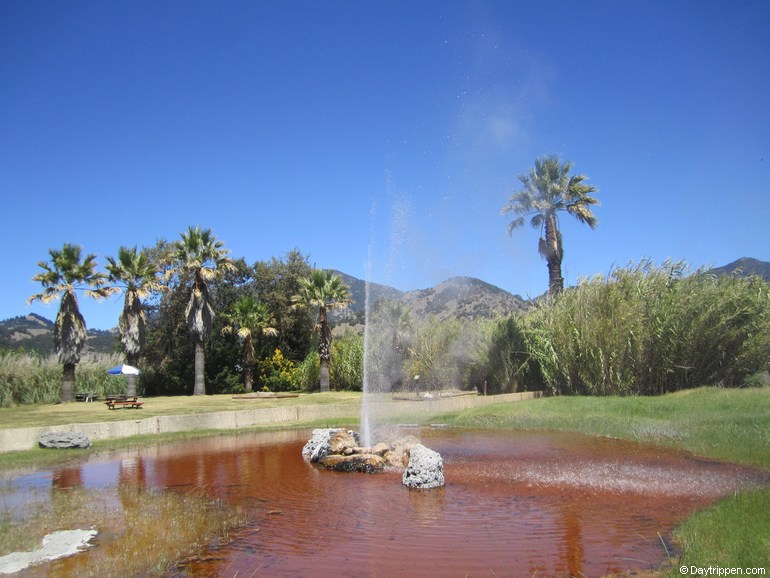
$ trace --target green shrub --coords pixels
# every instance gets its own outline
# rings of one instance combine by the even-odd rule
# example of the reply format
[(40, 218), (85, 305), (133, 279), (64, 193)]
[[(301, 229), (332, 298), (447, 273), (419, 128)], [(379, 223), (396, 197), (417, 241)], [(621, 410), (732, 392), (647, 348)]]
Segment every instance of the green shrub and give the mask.
[(300, 364), (295, 368), (295, 382), (300, 390), (307, 392), (318, 390), (320, 386), (320, 358), (318, 352), (315, 350), (310, 352)]
[(280, 349), (275, 349), (272, 356), (263, 359), (257, 363), (257, 383), (258, 387), (266, 391), (278, 392), (283, 391), (291, 391), (297, 388), (294, 363), (284, 357)]
[(364, 340), (362, 335), (348, 329), (342, 336), (333, 340), (331, 347), (330, 372), (330, 384), (336, 390), (348, 390), (361, 391), (363, 386), (363, 370)]

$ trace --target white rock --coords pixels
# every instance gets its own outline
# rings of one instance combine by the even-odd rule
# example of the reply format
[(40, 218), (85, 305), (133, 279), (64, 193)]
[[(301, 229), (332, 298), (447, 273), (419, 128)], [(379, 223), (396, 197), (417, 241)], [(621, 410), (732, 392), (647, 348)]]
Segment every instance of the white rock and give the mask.
[(402, 479), (403, 485), (412, 488), (419, 488), (424, 489), (442, 487), (445, 483), (444, 475), (443, 460), (438, 453), (420, 444), (411, 447), (409, 462), (404, 472)]
[(30, 552), (16, 552), (0, 557), (0, 574), (8, 574), (17, 572), (38, 563), (72, 555), (77, 553), (89, 545), (90, 540), (97, 534), (97, 530), (79, 530), (67, 530), (54, 532), (45, 536), (42, 541), (41, 547)]

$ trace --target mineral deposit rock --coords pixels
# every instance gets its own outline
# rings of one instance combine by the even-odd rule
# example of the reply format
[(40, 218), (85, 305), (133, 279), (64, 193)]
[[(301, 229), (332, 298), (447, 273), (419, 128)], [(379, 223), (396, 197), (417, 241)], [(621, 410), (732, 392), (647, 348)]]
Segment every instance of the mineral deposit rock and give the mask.
[(381, 442), (373, 446), (370, 453), (382, 456), (391, 451), (390, 446), (385, 443)]
[(445, 485), (443, 462), (440, 454), (420, 444), (411, 447), (409, 462), (402, 478), (402, 482), (406, 487), (424, 489), (441, 487)]
[(327, 455), (335, 453), (332, 447), (332, 443), (338, 448), (351, 443), (343, 441), (350, 437), (355, 441), (351, 444), (356, 447), (355, 433), (342, 428), (322, 428), (313, 430), (312, 437), (305, 445), (302, 451), (302, 455), (314, 463)]
[(329, 443), (330, 453), (334, 454), (357, 453), (352, 450), (358, 446), (358, 442), (353, 432), (348, 430), (341, 429), (331, 434), (329, 438)]
[(318, 464), (324, 467), (335, 471), (346, 472), (378, 473), (383, 471), (385, 462), (382, 457), (372, 454), (355, 454), (350, 456), (336, 455), (328, 455), (318, 461)]
[(397, 439), (392, 444), (392, 452), (386, 456), (386, 457), (391, 464), (396, 467), (403, 468), (407, 466), (409, 461), (409, 453), (412, 447), (413, 447), (422, 443), (416, 436), (408, 435)]
[(47, 448), (88, 448), (92, 445), (90, 440), (86, 435), (81, 432), (49, 432), (40, 436), (39, 441), (40, 447)]

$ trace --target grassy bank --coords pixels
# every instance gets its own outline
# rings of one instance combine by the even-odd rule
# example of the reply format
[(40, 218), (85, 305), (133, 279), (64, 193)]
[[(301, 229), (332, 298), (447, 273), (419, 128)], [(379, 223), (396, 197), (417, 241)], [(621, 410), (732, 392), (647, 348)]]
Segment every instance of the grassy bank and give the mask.
[(523, 403), (488, 406), (464, 411), (456, 414), (441, 416), (442, 421), (463, 427), (486, 427), (520, 429), (539, 429), (577, 431), (589, 434), (633, 440), (687, 450), (699, 455), (757, 466), (770, 470), (770, 388), (725, 389), (721, 388), (698, 388), (655, 397), (558, 397), (542, 398)]

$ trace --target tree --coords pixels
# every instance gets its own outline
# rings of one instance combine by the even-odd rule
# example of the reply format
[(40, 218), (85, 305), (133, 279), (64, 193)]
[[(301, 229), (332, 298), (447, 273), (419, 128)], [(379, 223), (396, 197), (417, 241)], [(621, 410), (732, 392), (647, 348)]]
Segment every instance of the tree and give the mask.
[[(109, 281), (114, 284), (116, 290), (125, 292), (124, 307), (119, 319), (120, 342), (128, 364), (134, 366), (138, 365), (139, 356), (145, 345), (146, 337), (146, 319), (141, 300), (154, 292), (158, 292), (166, 287), (159, 282), (157, 268), (145, 250), (139, 251), (136, 246), (131, 248), (119, 247), (117, 258), (107, 257), (108, 265), (106, 266)], [(128, 374), (127, 379), (127, 395), (136, 396), (136, 375)]]
[(563, 289), (564, 282), (561, 272), (563, 253), (562, 237), (558, 225), (558, 213), (565, 211), (593, 229), (599, 223), (589, 207), (600, 204), (598, 200), (590, 195), (597, 191), (596, 187), (583, 183), (587, 177), (583, 175), (569, 176), (573, 166), (571, 162), (561, 162), (557, 156), (546, 156), (536, 160), (535, 165), (527, 175), (520, 175), (519, 179), (523, 185), (522, 189), (510, 197), (508, 203), (501, 210), (502, 214), (512, 213), (519, 216), (508, 225), (509, 234), (524, 224), (526, 218), (530, 218), (531, 226), (541, 229), (541, 237), (539, 241), (539, 251), (542, 257), (546, 259), (549, 273), (549, 294), (558, 295)]
[(318, 308), (318, 316), (316, 324), (319, 334), (320, 380), (320, 391), (329, 392), (329, 363), (331, 355), (331, 331), (329, 327), (327, 315), (329, 310), (341, 309), (347, 306), (351, 301), (350, 291), (339, 276), (327, 271), (315, 269), (308, 278), (300, 279), (300, 292), (291, 298), (296, 307)]
[(185, 312), (188, 330), (193, 335), (195, 343), (195, 368), (194, 395), (206, 395), (205, 379), (205, 358), (204, 347), (205, 341), (212, 329), (215, 312), (212, 306), (208, 283), (233, 268), (233, 261), (226, 256), (229, 252), (222, 241), (217, 240), (211, 229), (202, 229), (198, 227), (188, 227), (187, 233), (181, 233), (181, 239), (175, 244), (172, 256), (174, 266), (166, 272), (167, 276), (178, 275), (182, 280), (190, 283), (190, 296)]
[[(273, 257), (270, 261), (262, 261), (254, 263), (254, 291), (258, 299), (267, 307), (275, 321), (274, 326), (278, 330), (277, 346), (287, 358), (295, 362), (300, 362), (306, 358), (312, 347), (312, 330), (314, 320), (307, 308), (293, 308), (291, 298), (301, 291), (300, 279), (311, 276), (313, 269), (308, 262), (308, 258), (297, 249), (293, 249), (280, 258)], [(269, 351), (257, 352), (258, 355), (268, 355), (272, 353), (272, 347)]]
[(43, 291), (30, 297), (26, 303), (37, 301), (47, 303), (60, 298), (61, 303), (54, 325), (54, 346), (60, 362), (63, 366), (62, 402), (75, 401), (75, 372), (87, 335), (86, 323), (78, 308), (76, 292), (82, 290), (87, 297), (101, 299), (113, 293), (114, 289), (106, 286), (107, 280), (104, 274), (96, 272), (96, 255), (90, 254), (81, 260), (81, 247), (66, 243), (61, 250), (49, 249), (50, 262), (40, 261), (37, 265), (43, 270), (33, 277), (33, 281), (40, 282), (43, 286)]
[(244, 375), (245, 389), (249, 392), (253, 390), (253, 370), (256, 359), (254, 340), (255, 335), (275, 336), (279, 332), (272, 326), (274, 321), (265, 305), (252, 296), (247, 295), (242, 297), (234, 304), (230, 313), (225, 316), (228, 323), (222, 330), (223, 334), (236, 333), (239, 338), (243, 340), (243, 349)]

